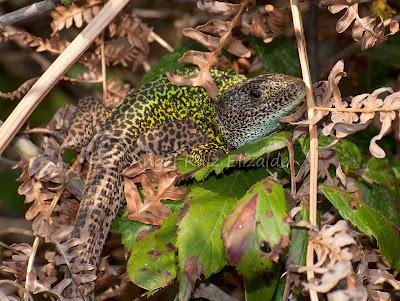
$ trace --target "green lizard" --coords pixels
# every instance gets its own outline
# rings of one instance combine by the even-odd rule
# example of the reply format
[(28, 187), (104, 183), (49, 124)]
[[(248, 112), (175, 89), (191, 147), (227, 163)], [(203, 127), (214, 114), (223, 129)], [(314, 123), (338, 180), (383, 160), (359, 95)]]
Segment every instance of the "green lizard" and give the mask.
[[(212, 76), (218, 87), (218, 98), (214, 102), (208, 95), (204, 88), (198, 87), (177, 86), (169, 82), (164, 74), (132, 91), (122, 102), (109, 112), (98, 102), (90, 98), (83, 99), (79, 104), (77, 112), (62, 147), (79, 149), (89, 144), (89, 168), (85, 184), (84, 197), (79, 209), (74, 227), (73, 237), (81, 239), (79, 262), (92, 264), (96, 268), (111, 224), (123, 200), (121, 171), (146, 153), (151, 152), (158, 155), (176, 154), (183, 151), (189, 152), (191, 158), (197, 165), (203, 165), (224, 154), (231, 148), (236, 148), (246, 143), (273, 133), (282, 126), (277, 120), (292, 113), (299, 107), (305, 96), (305, 87), (302, 79), (280, 74), (266, 74), (247, 80), (244, 76), (231, 71), (224, 72), (216, 69), (211, 69)], [(194, 69), (184, 69), (180, 74), (193, 75)]]

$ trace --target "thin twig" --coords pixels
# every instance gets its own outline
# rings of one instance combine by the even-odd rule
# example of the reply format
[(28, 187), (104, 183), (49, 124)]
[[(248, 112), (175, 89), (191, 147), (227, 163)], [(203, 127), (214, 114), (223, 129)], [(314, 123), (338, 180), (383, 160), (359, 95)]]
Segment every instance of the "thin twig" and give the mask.
[(295, 162), (293, 144), (292, 140), (291, 138), (287, 146), (288, 150), (289, 160), (290, 171), (291, 183), (291, 193), (292, 197), (294, 197), (296, 193), (296, 181), (295, 166)]
[(395, 111), (400, 110), (400, 106), (399, 108), (354, 108), (339, 108), (319, 107), (314, 107), (313, 110), (325, 111), (334, 112), (346, 112), (361, 113), (365, 113), (384, 112), (391, 112)]
[[(299, 0), (290, 0), (291, 11), (293, 20), (294, 30), (296, 37), (302, 73), (306, 88), (307, 111), (309, 120), (311, 120), (314, 114), (315, 101), (314, 100), (312, 90), (312, 85), (308, 61), (307, 54), (304, 32), (301, 15), (299, 8)], [(317, 226), (317, 191), (318, 169), (318, 134), (316, 125), (310, 124), (309, 128), (310, 140), (310, 149), (309, 153), (310, 163), (310, 185), (309, 216), (311, 225)], [(308, 245), (306, 263), (307, 267), (313, 266), (314, 260), (314, 251), (312, 243), (309, 240)], [(314, 301), (318, 300), (318, 296), (315, 290), (310, 290), (310, 299)], [(314, 275), (311, 271), (307, 273), (307, 278), (308, 282), (313, 283)]]
[(106, 104), (107, 96), (108, 95), (107, 88), (107, 80), (106, 67), (105, 48), (105, 41), (104, 32), (103, 30), (101, 37), (101, 60), (102, 80), (102, 89), (103, 87), (102, 96), (102, 100), (103, 104)]
[(0, 17), (0, 24), (9, 25), (29, 20), (36, 17), (47, 14), (55, 8), (61, 1), (59, 0), (46, 0), (35, 3), (4, 15)]
[(5, 243), (1, 241), (0, 242), (0, 247), (2, 247), (15, 253), (16, 253), (20, 252), (16, 250), (11, 247)]
[[(25, 287), (27, 291), (29, 290), (30, 282), (31, 282), (30, 275), (32, 269), (40, 239), (40, 237), (36, 236), (32, 246), (32, 250), (28, 260), (27, 271), (25, 286)], [(65, 187), (65, 185), (64, 185), (61, 190), (57, 192), (52, 201), (46, 215), (44, 219), (47, 220), (49, 219), (57, 203), (64, 191)]]
[(146, 73), (147, 72), (148, 72), (151, 68), (150, 64), (145, 60), (142, 62), (142, 66)]
[(92, 79), (83, 79), (75, 78), (64, 76), (60, 78), (62, 80), (74, 83), (100, 83), (102, 82), (102, 78)]
[(289, 297), (291, 289), (290, 285), (291, 283), (291, 273), (288, 271), (287, 270), (286, 277), (286, 278), (284, 290), (282, 297), (282, 301), (287, 301)]
[(181, 18), (182, 16), (182, 11), (171, 9), (160, 9), (162, 8), (154, 9), (147, 9), (135, 8), (134, 13), (140, 18), (152, 18), (156, 19)]
[(318, 23), (318, 6), (314, 3), (311, 2), (310, 5), (305, 23), (306, 30), (307, 34), (306, 38), (307, 40), (307, 46), (308, 54), (310, 61), (311, 77), (313, 82), (316, 82), (318, 80), (319, 70), (319, 59), (318, 52), (319, 48), (318, 45), (319, 39), (318, 32), (319, 28)]
[(16, 234), (19, 235), (32, 237), (33, 236), (33, 232), (32, 231), (19, 228), (13, 227), (8, 227), (8, 228), (0, 230), (0, 236), (12, 234)]
[[(13, 139), (12, 144), (19, 156), (23, 159), (27, 161), (41, 154), (42, 151), (34, 144), (30, 140), (24, 136), (18, 136)], [(78, 177), (71, 177), (66, 185), (66, 190), (70, 192), (73, 195), (79, 200), (81, 200), (83, 196), (83, 187), (84, 185), (82, 180)], [(2, 125), (2, 121), (0, 119), (0, 126)]]
[(39, 79), (20, 102), (4, 123), (0, 129), (0, 155), (1, 155), (22, 126), (42, 100), (49, 92), (59, 79), (93, 42), (94, 40), (122, 9), (130, 0), (109, 0), (95, 17), (86, 27), (71, 43), (65, 50), (53, 63)]
[(149, 37), (158, 43), (163, 47), (170, 52), (173, 52), (174, 50), (174, 49), (170, 44), (157, 34), (155, 32), (151, 31)]
[(0, 156), (0, 163), (12, 167), (18, 164), (19, 162), (15, 160), (10, 159), (3, 156)]
[[(40, 240), (40, 237), (35, 237), (35, 239), (33, 243), (30, 255), (28, 261), (26, 275), (25, 288), (26, 292), (29, 292), (29, 288), (31, 281), (31, 273), (39, 244)], [(28, 293), (25, 293), (25, 300), (29, 299), (28, 298)]]
[(31, 129), (27, 129), (23, 131), (26, 134), (38, 134), (53, 135), (54, 133), (54, 131), (47, 128), (33, 128)]

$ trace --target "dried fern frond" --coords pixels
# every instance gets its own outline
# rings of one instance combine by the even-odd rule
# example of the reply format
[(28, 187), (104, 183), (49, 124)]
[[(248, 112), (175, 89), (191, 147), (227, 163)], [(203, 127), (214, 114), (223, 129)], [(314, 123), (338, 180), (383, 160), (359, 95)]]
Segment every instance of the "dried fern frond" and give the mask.
[(106, 63), (113, 66), (120, 65), (127, 67), (129, 63), (137, 59), (140, 53), (136, 48), (129, 45), (123, 41), (114, 40), (105, 44), (105, 53)]
[(199, 68), (199, 73), (191, 76), (183, 76), (175, 74), (167, 74), (170, 81), (178, 85), (200, 86), (206, 89), (210, 96), (215, 99), (217, 97), (218, 89), (211, 76), (209, 69), (214, 66), (220, 63), (222, 55), (221, 54), (223, 49), (239, 57), (247, 58), (251, 56), (250, 50), (245, 47), (239, 39), (235, 38), (232, 34), (233, 29), (240, 25), (242, 14), (246, 8), (255, 4), (250, 0), (246, 0), (239, 4), (233, 4), (225, 2), (215, 1), (211, 2), (203, 1), (199, 1), (197, 5), (199, 9), (205, 10), (211, 13), (216, 13), (224, 15), (233, 16), (230, 21), (212, 20), (205, 25), (199, 26), (194, 29), (190, 28), (182, 30), (184, 35), (197, 41), (206, 47), (210, 52), (194, 51), (187, 51), (179, 60), (180, 63), (188, 63), (197, 65)]
[(279, 8), (269, 4), (265, 6), (263, 11), (258, 10), (253, 14), (244, 14), (241, 26), (241, 30), (246, 34), (250, 34), (254, 35), (263, 39), (265, 43), (272, 41), (274, 37), (278, 36), (284, 33), (290, 24), (290, 16), (289, 11), (287, 7)]
[(20, 98), (27, 93), (36, 81), (37, 81), (38, 77), (34, 77), (24, 82), (17, 90), (10, 92), (1, 92), (0, 90), (0, 97), (4, 97), (3, 98), (12, 100)]
[(100, 10), (104, 3), (104, 0), (85, 0), (80, 6), (74, 3), (69, 7), (62, 5), (57, 6), (51, 14), (53, 20), (50, 24), (54, 34), (64, 29), (67, 29), (74, 25), (78, 28), (81, 28), (84, 23), (89, 23), (93, 18)]
[(43, 39), (39, 37), (33, 35), (27, 32), (18, 31), (16, 32), (10, 32), (0, 31), (0, 42), (13, 41), (17, 41), (25, 45), (35, 49), (37, 52), (41, 52), (46, 51), (55, 54), (59, 54), (69, 45), (69, 41), (62, 39), (57, 35), (52, 36), (50, 39)]
[[(142, 62), (146, 60), (149, 50), (150, 35), (153, 29), (151, 29), (132, 13), (125, 13), (110, 24), (108, 28), (108, 37), (112, 39), (105, 40), (105, 54), (106, 64), (113, 66), (120, 65), (127, 67), (129, 63), (133, 62), (133, 70)], [(100, 45), (95, 51), (96, 54), (100, 56)]]
[(125, 98), (131, 89), (131, 86), (128, 84), (120, 84), (113, 80), (107, 80), (107, 95), (106, 100), (104, 104), (106, 107), (111, 108), (115, 107), (121, 100)]
[(112, 22), (108, 27), (109, 37), (113, 38), (116, 37), (126, 37), (130, 45), (134, 46), (139, 49), (145, 52), (148, 47), (148, 42), (149, 36), (152, 30), (145, 24), (133, 13), (125, 13), (116, 21)]
[(394, 92), (390, 87), (385, 87), (377, 89), (371, 93), (366, 93), (350, 97), (346, 101), (342, 98), (338, 83), (345, 74), (343, 61), (339, 61), (332, 69), (327, 81), (319, 82), (314, 91), (316, 95), (317, 101), (316, 113), (311, 120), (297, 122), (298, 125), (305, 125), (314, 124), (324, 119), (322, 131), (323, 135), (331, 135), (337, 139), (345, 137), (351, 134), (364, 129), (377, 117), (380, 123), (376, 125), (380, 128), (380, 133), (371, 139), (369, 149), (371, 154), (378, 158), (385, 158), (385, 151), (375, 143), (384, 137), (392, 128), (396, 117), (400, 111), (400, 92)]
[(25, 243), (19, 244), (14, 244), (9, 247), (15, 252), (11, 257), (12, 261), (1, 261), (2, 265), (1, 268), (3, 272), (12, 273), (15, 277), (17, 282), (23, 282), (26, 277), (26, 269), (28, 262), (28, 260), (32, 250), (31, 246)]
[(389, 33), (385, 36), (385, 26), (381, 17), (380, 16), (372, 15), (364, 17), (360, 17), (358, 11), (358, 3), (350, 5), (346, 4), (336, 4), (328, 7), (329, 11), (334, 14), (338, 13), (343, 10), (345, 10), (344, 15), (337, 21), (336, 30), (339, 34), (343, 32), (354, 22), (352, 30), (352, 35), (353, 39), (361, 44), (361, 49), (366, 50), (385, 41), (388, 35), (394, 35), (399, 29), (398, 21), (392, 20), (389, 25)]

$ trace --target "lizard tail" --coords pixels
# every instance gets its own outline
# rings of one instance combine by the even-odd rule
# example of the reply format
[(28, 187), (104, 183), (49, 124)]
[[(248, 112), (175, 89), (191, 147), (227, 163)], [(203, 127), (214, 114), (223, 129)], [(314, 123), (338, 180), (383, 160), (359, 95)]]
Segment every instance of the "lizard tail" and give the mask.
[[(75, 238), (80, 239), (79, 254), (76, 258), (77, 265), (90, 264), (95, 268), (89, 273), (96, 274), (97, 268), (102, 250), (108, 234), (111, 224), (117, 213), (120, 207), (122, 199), (122, 180), (120, 174), (121, 171), (118, 164), (109, 164), (105, 165), (101, 164), (90, 164), (85, 186), (84, 194), (84, 198), (80, 205), (76, 218), (72, 235)], [(93, 282), (89, 285), (83, 285), (80, 289), (82, 295), (92, 301), (94, 297), (93, 293), (87, 294), (93, 287)]]
[(84, 193), (84, 198), (80, 205), (75, 222), (73, 233), (73, 237), (81, 240), (81, 251), (79, 258), (82, 263), (88, 263), (96, 267), (99, 261), (102, 249), (104, 244), (112, 222), (116, 215), (121, 204), (122, 193), (121, 188), (121, 180), (120, 171), (117, 166), (98, 167), (91, 165), (88, 172)]

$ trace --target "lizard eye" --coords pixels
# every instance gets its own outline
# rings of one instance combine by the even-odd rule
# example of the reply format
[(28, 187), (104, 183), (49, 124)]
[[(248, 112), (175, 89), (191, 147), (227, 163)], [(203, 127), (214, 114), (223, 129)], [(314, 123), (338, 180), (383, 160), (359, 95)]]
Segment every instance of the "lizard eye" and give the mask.
[(251, 90), (250, 92), (250, 96), (255, 99), (259, 99), (262, 95), (261, 91), (257, 90)]

